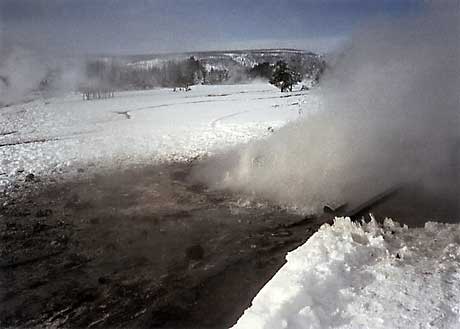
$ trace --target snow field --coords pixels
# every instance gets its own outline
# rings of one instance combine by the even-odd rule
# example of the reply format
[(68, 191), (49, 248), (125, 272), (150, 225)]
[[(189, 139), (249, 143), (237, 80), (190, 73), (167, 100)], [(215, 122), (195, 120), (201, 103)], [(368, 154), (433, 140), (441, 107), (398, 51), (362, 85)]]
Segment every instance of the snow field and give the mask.
[[(98, 167), (109, 167), (169, 160), (184, 160), (246, 142), (254, 138), (261, 138), (269, 134), (268, 127), (276, 129), (291, 121), (299, 118), (299, 108), (308, 96), (304, 93), (281, 94), (277, 88), (265, 83), (239, 85), (193, 86), (191, 92), (174, 92), (170, 89), (118, 93), (111, 99), (84, 101), (80, 95), (71, 95), (26, 103), (0, 109), (0, 187), (5, 186), (17, 179), (17, 170), (43, 175), (64, 171), (69, 167), (85, 167), (89, 164)], [(15, 142), (36, 142), (6, 146)], [(315, 103), (313, 95), (311, 101), (313, 107)]]

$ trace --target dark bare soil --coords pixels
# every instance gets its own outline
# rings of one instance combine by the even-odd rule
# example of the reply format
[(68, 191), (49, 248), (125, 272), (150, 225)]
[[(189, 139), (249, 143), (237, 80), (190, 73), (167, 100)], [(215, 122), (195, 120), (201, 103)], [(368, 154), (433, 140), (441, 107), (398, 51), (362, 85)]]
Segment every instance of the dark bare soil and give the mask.
[(27, 177), (14, 198), (2, 199), (0, 214), (0, 327), (75, 327), (224, 328), (234, 324), (255, 295), (283, 264), (286, 253), (306, 241), (320, 226), (320, 221), (288, 213), (276, 207), (239, 207), (235, 196), (220, 192), (208, 192), (205, 187), (188, 183), (186, 178), (190, 169), (190, 164), (180, 163), (112, 172), (88, 178), (83, 175), (71, 182), (42, 184), (34, 177)]

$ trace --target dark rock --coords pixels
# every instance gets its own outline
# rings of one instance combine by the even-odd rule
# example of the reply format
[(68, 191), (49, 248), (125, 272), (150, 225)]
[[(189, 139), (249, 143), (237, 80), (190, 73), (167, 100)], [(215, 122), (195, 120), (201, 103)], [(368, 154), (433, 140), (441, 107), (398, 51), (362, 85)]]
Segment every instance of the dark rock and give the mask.
[(34, 224), (32, 229), (34, 233), (38, 233), (49, 228), (49, 226), (39, 222)]
[(58, 239), (59, 242), (63, 244), (67, 244), (69, 240), (69, 237), (68, 236), (63, 234), (64, 235), (61, 235)]
[(31, 213), (32, 212), (28, 209), (20, 208), (13, 208), (10, 213), (11, 216), (20, 217), (25, 217), (30, 215)]
[(26, 175), (25, 180), (25, 182), (32, 182), (36, 181), (36, 178), (34, 174), (32, 173), (28, 173), (30, 174)]
[(9, 230), (15, 230), (17, 226), (18, 225), (14, 222), (7, 222), (6, 224), (6, 228)]
[(98, 283), (104, 285), (102, 284), (107, 284), (111, 281), (110, 278), (102, 276), (98, 278)]
[(202, 246), (198, 244), (199, 245), (194, 245), (186, 249), (186, 257), (191, 260), (199, 260), (203, 259), (204, 255), (204, 250)]
[(52, 210), (50, 209), (39, 209), (36, 213), (36, 217), (47, 217), (51, 215), (52, 214)]

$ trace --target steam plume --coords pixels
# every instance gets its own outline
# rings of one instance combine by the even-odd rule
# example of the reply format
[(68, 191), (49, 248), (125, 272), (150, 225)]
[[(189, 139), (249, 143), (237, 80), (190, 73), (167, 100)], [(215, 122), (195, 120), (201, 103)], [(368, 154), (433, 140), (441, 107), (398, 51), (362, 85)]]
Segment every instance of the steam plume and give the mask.
[(247, 193), (299, 208), (306, 212), (317, 211), (327, 202), (355, 201), (395, 184), (410, 181), (422, 182), (431, 186), (442, 185), (445, 180), (458, 185), (460, 125), (459, 111), (460, 91), (460, 45), (459, 16), (455, 14), (436, 14), (404, 21), (374, 24), (355, 34), (321, 82), (321, 88), (316, 91), (322, 99), (322, 109), (307, 116), (301, 121), (288, 125), (268, 139), (256, 142), (213, 159), (195, 172), (195, 177), (215, 188), (224, 188)]

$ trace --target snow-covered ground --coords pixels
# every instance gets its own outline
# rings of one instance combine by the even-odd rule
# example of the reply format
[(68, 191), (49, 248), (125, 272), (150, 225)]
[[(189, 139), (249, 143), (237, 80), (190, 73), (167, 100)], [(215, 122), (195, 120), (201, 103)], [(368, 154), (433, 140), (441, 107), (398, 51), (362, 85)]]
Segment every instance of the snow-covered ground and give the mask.
[(251, 306), (239, 320), (233, 329), (326, 328), (447, 328), (451, 329), (460, 328), (460, 225), (429, 222), (423, 228), (409, 229), (387, 219), (382, 227), (374, 221), (367, 224), (356, 224), (345, 218), (337, 218), (333, 225), (324, 225), (305, 244), (288, 254), (287, 262), (256, 296)]
[(19, 172), (43, 175), (88, 165), (95, 167), (130, 164), (149, 163), (160, 160), (185, 159), (245, 142), (253, 138), (260, 138), (269, 134), (269, 127), (276, 129), (290, 121), (299, 118), (300, 103), (307, 103), (304, 107), (311, 108), (315, 107), (315, 98), (304, 92), (280, 93), (278, 89), (266, 83), (253, 84), (209, 86), (194, 86), (190, 92), (174, 92), (170, 89), (116, 93), (115, 98), (90, 101), (85, 101), (78, 95), (41, 100), (0, 109), (0, 187), (16, 179)]

